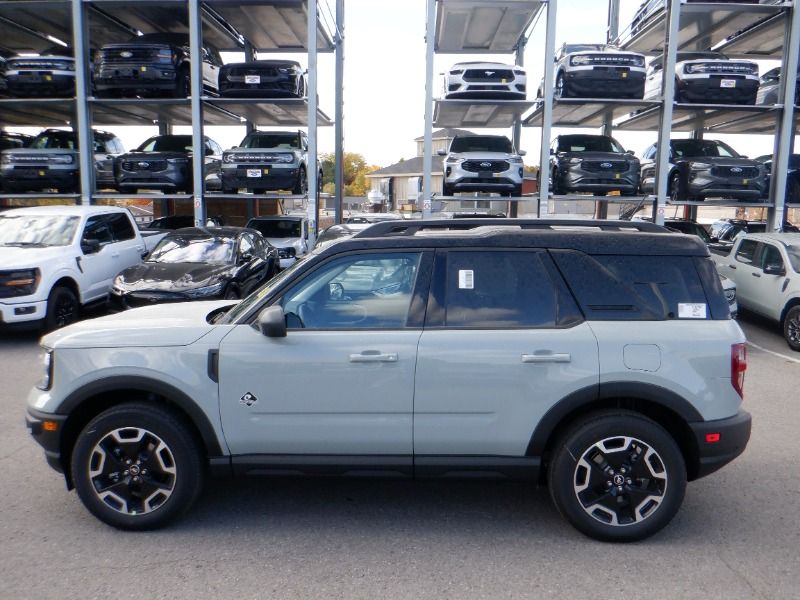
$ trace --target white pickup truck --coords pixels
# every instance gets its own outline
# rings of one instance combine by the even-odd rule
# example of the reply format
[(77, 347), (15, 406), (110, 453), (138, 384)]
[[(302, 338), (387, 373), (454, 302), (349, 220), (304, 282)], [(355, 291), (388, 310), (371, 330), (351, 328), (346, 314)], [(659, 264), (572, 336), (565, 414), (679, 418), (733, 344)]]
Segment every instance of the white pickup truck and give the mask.
[(739, 236), (730, 249), (712, 248), (712, 256), (720, 273), (736, 282), (738, 303), (741, 307), (780, 323), (787, 343), (794, 351), (800, 351), (800, 233), (762, 233)]
[(114, 278), (121, 271), (140, 262), (147, 249), (128, 209), (107, 206), (40, 206), (8, 210), (0, 214), (0, 325), (25, 324), (43, 325), (48, 330), (58, 328), (77, 320), (82, 306), (106, 300)]

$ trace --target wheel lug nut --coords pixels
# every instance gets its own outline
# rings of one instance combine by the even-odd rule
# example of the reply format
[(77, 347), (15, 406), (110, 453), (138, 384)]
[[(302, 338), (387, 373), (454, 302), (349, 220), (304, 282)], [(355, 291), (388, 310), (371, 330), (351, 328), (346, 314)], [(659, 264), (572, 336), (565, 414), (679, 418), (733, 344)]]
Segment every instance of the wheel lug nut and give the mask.
[(622, 486), (618, 486), (617, 490), (618, 490), (619, 493), (623, 492), (623, 488)]
[(132, 464), (132, 460), (130, 459), (126, 459), (125, 463), (128, 465), (131, 465)]
[(623, 466), (620, 470), (620, 472), (624, 474), (625, 472), (626, 474), (626, 470)]
[(127, 476), (129, 475), (129, 471), (127, 470), (126, 469), (123, 473), (123, 475)]
[(141, 479), (137, 476), (133, 478), (134, 483), (135, 482), (139, 482), (140, 480)]

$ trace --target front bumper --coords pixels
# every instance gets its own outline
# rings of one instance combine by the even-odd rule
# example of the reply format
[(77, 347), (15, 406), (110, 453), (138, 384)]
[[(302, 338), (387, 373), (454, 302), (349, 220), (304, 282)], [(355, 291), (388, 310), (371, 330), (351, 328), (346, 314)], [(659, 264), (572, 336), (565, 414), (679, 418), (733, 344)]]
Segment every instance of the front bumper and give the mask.
[(584, 191), (588, 192), (601, 191), (617, 191), (633, 194), (638, 192), (640, 179), (639, 169), (635, 168), (624, 172), (596, 172), (583, 170), (580, 165), (575, 166), (566, 166), (564, 171), (559, 171), (561, 179), (561, 188), (567, 191)]
[(10, 168), (4, 168), (0, 174), (2, 178), (4, 189), (8, 192), (40, 191), (51, 188), (57, 188), (67, 190), (77, 190), (79, 186), (78, 170), (55, 169), (45, 166), (39, 167), (35, 166), (27, 167), (15, 166)]
[(46, 308), (47, 304), (46, 300), (32, 301), (26, 301), (23, 299), (13, 303), (6, 301), (0, 301), (0, 324), (7, 324), (12, 325), (18, 323), (27, 323), (44, 319), (46, 315)]
[(15, 96), (64, 96), (73, 95), (75, 90), (75, 77), (74, 72), (66, 71), (51, 71), (25, 70), (23, 71), (12, 71), (6, 73), (7, 86), (9, 93)]
[(29, 407), (27, 411), (26, 420), (27, 427), (35, 441), (43, 447), (47, 463), (55, 470), (60, 473), (64, 473), (64, 466), (62, 460), (62, 452), (61, 443), (65, 423), (68, 415), (60, 415), (41, 412)]
[[(713, 473), (727, 464), (744, 452), (750, 437), (752, 419), (750, 414), (745, 411), (740, 410), (734, 417), (718, 420), (689, 423), (697, 449), (697, 461), (695, 465), (689, 465), (689, 480), (697, 479)], [(717, 441), (706, 441), (718, 435)]]
[[(522, 185), (523, 176), (522, 171), (522, 165), (517, 163), (511, 163), (510, 168), (498, 172), (490, 171), (485, 172), (466, 170), (460, 163), (445, 164), (445, 184), (455, 191), (503, 192), (512, 191)], [(476, 162), (474, 158), (464, 162)]]
[(701, 77), (703, 78), (676, 79), (677, 90), (684, 99), (692, 103), (707, 103), (740, 104), (751, 105), (755, 104), (759, 83), (757, 79), (735, 79), (737, 85), (733, 88), (724, 88), (720, 86), (723, 79), (734, 79), (722, 77)]
[[(260, 165), (244, 166), (238, 165), (231, 168), (221, 167), (221, 185), (223, 190), (246, 188), (250, 189), (279, 190), (291, 190), (295, 187), (299, 174), (299, 168), (295, 166), (284, 168), (268, 165)], [(252, 173), (260, 170), (259, 176), (248, 176), (248, 172)]]
[(118, 170), (116, 183), (121, 188), (129, 187), (132, 188), (152, 188), (170, 190), (184, 190), (192, 188), (191, 175), (191, 170), (186, 162), (182, 164), (169, 165), (166, 170), (158, 171), (135, 171)]
[(632, 70), (626, 67), (591, 67), (584, 69), (580, 68), (573, 70), (565, 71), (565, 85), (568, 93), (579, 97), (602, 98), (642, 98), (644, 94), (645, 75), (644, 70), (640, 71)]
[(176, 81), (176, 71), (173, 65), (128, 64), (109, 66), (102, 65), (96, 72), (94, 77), (95, 89), (100, 93), (105, 91), (120, 90), (161, 91), (171, 91), (175, 89)]
[(763, 199), (765, 187), (763, 177), (747, 180), (747, 182), (737, 181), (727, 178), (715, 176), (706, 171), (691, 173), (687, 191), (690, 197), (704, 198), (711, 197), (721, 197), (745, 200), (756, 200)]

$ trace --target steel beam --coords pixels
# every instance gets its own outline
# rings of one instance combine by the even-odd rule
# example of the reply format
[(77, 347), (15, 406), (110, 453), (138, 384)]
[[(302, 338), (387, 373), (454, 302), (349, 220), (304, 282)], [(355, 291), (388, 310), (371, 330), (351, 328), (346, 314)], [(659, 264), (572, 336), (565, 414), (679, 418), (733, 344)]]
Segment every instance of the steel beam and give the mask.
[(425, 110), (424, 114), (425, 122), (423, 160), (423, 218), (429, 218), (431, 214), (431, 202), (433, 193), (432, 184), (433, 151), (432, 146), (433, 108), (433, 76), (436, 18), (436, 0), (427, 0), (426, 43), (426, 73)]
[(189, 19), (190, 53), (191, 110), (192, 122), (192, 164), (193, 186), (194, 218), (196, 226), (205, 226), (206, 209), (204, 199), (204, 178), (203, 174), (205, 158), (203, 136), (202, 94), (203, 90), (202, 53), (202, 22), (199, 2), (192, 1), (188, 3)]
[[(675, 82), (674, 77), (663, 77), (662, 88), (662, 106), (660, 119), (658, 145), (656, 161), (657, 163), (655, 188), (657, 197), (652, 221), (660, 225), (664, 224), (665, 212), (669, 179), (670, 145), (672, 125)], [(680, 12), (681, 2), (677, 0), (670, 0), (668, 7), (668, 23), (667, 38), (664, 50), (664, 73), (670, 74), (675, 72), (679, 30), (680, 26)]]
[(87, 96), (90, 84), (88, 53), (88, 16), (86, 12), (86, 5), (82, 2), (73, 1), (71, 6), (72, 12), (73, 48), (75, 60), (76, 120), (72, 122), (73, 130), (77, 135), (80, 152), (78, 152), (80, 187), (80, 203), (84, 205), (92, 204), (92, 196), (95, 190), (93, 139), (93, 134)]
[[(515, 118), (513, 125), (512, 138), (514, 148), (516, 152), (520, 151), (521, 146), (522, 114)], [(517, 45), (515, 52), (515, 64), (519, 66), (524, 66), (524, 54), (527, 42), (527, 38), (524, 32)], [(509, 201), (509, 217), (514, 218), (518, 217), (519, 205), (519, 200)], [(523, 183), (524, 181), (524, 168), (523, 170)]]
[(556, 35), (557, 0), (548, 0), (547, 5), (546, 37), (544, 54), (545, 58), (543, 100), (540, 163), (538, 217), (549, 214), (549, 194), (550, 190), (549, 171), (550, 157), (549, 153), (553, 114), (554, 94), (554, 63)]
[[(606, 43), (610, 44), (612, 41), (616, 40), (619, 35), (619, 8), (620, 0), (609, 0)], [(597, 202), (595, 206), (595, 217), (599, 219), (608, 219), (608, 202)], [(613, 135), (613, 118), (611, 113), (607, 113), (602, 128), (602, 134), (608, 136)]]
[(317, 118), (318, 96), (318, 67), (317, 63), (318, 53), (317, 42), (318, 20), (318, 5), (317, 0), (307, 0), (308, 42), (308, 147), (307, 195), (308, 199), (307, 206), (310, 233), (309, 246), (313, 246), (318, 232), (319, 203), (318, 188), (318, 161)]
[(344, 36), (345, 22), (345, 11), (344, 0), (336, 0), (335, 63), (335, 109), (334, 126), (335, 148), (334, 154), (335, 170), (335, 224), (342, 223), (342, 211), (344, 192), (344, 131), (343, 126), (344, 112), (343, 108), (344, 98), (343, 92), (344, 78), (344, 60), (345, 40)]

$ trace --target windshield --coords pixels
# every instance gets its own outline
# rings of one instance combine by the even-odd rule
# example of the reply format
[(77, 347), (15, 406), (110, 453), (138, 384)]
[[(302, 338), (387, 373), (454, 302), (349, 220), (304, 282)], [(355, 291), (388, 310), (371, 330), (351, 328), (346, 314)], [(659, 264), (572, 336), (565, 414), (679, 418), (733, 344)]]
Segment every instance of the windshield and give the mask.
[(509, 153), (513, 152), (511, 143), (507, 138), (498, 136), (474, 136), (470, 137), (457, 137), (453, 139), (449, 152), (488, 152)]
[(290, 220), (253, 220), (248, 223), (247, 227), (258, 230), (265, 238), (297, 238), (301, 237), (301, 222)]
[(31, 143), (28, 147), (36, 149), (76, 149), (77, 145), (76, 137), (72, 132), (60, 131), (50, 131), (39, 134)]
[(257, 148), (268, 149), (300, 149), (299, 134), (272, 134), (258, 133), (247, 136), (242, 143), (240, 147), (251, 149)]
[(624, 153), (624, 149), (612, 138), (603, 136), (581, 135), (573, 135), (569, 136), (560, 136), (558, 144), (558, 152), (599, 152)]
[(67, 246), (72, 242), (80, 220), (78, 216), (39, 215), (0, 215), (0, 246), (34, 246), (38, 247), (61, 246)]
[(285, 280), (293, 274), (300, 266), (304, 264), (306, 259), (297, 260), (297, 261), (274, 277), (261, 287), (242, 300), (237, 304), (218, 321), (221, 324), (226, 324), (233, 323), (247, 313), (250, 309), (261, 301)]
[(727, 60), (726, 56), (720, 53), (714, 52), (689, 52), (685, 53), (677, 53), (677, 62), (697, 60)]
[(168, 235), (158, 243), (147, 259), (147, 262), (164, 263), (192, 263), (215, 264), (229, 264), (233, 262), (234, 246), (234, 240), (230, 238), (206, 237), (190, 237), (174, 235)]
[(602, 44), (569, 44), (564, 47), (565, 54), (568, 54), (577, 52), (590, 51), (598, 51), (603, 52), (606, 48), (606, 46)]
[(671, 143), (673, 152), (676, 157), (738, 157), (739, 155), (731, 148), (722, 142), (710, 140), (706, 140), (686, 139), (687, 140), (673, 140)]
[(149, 139), (137, 148), (137, 151), (146, 152), (190, 152), (192, 149), (192, 136), (186, 135), (178, 136), (157, 136)]

